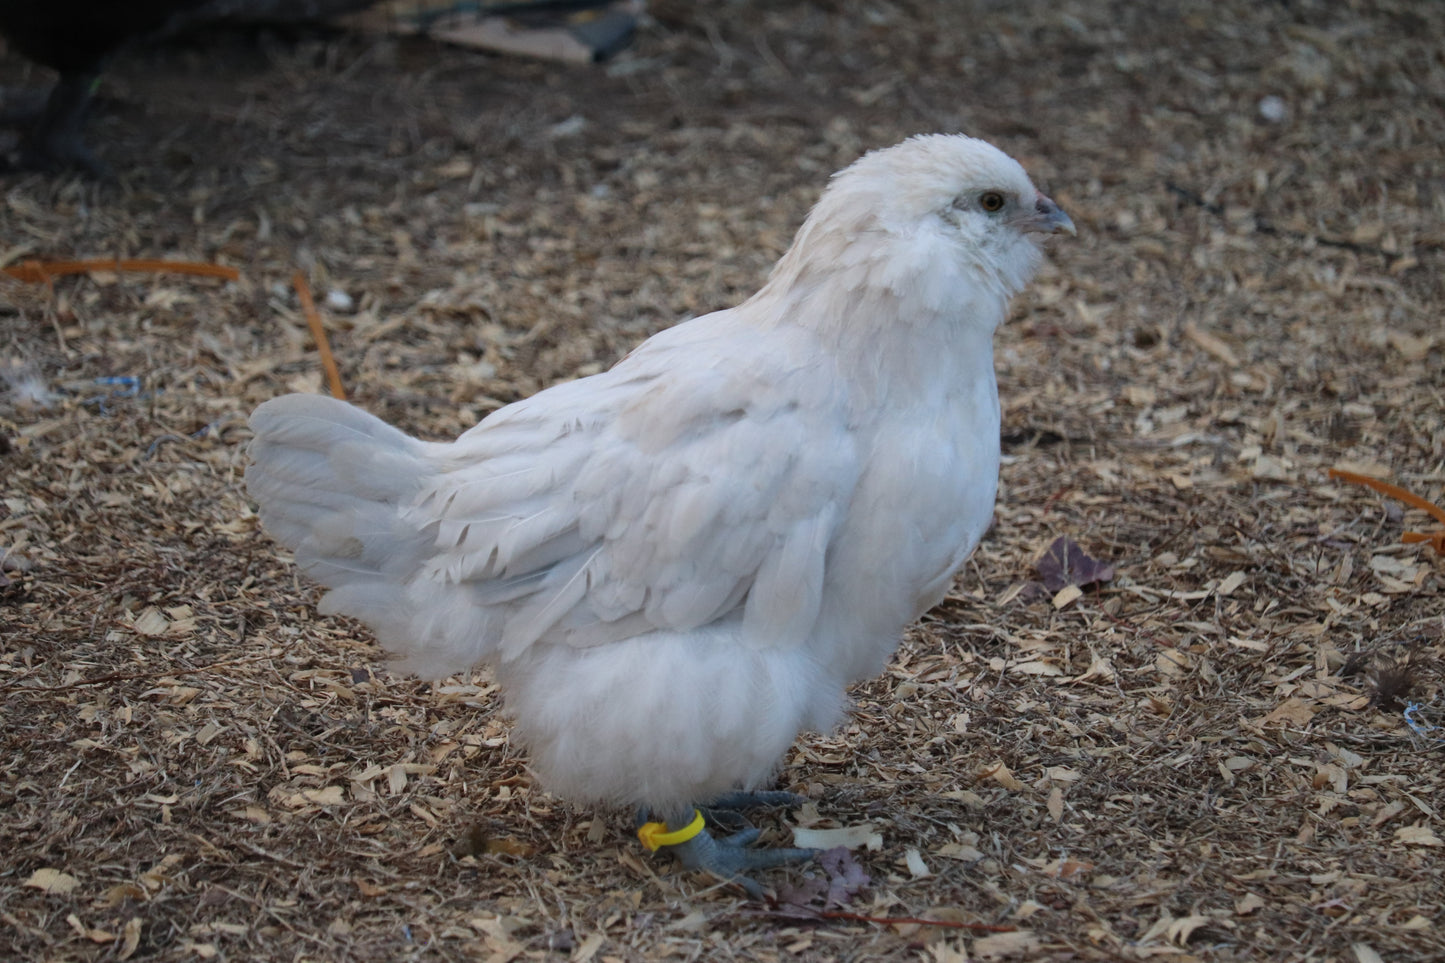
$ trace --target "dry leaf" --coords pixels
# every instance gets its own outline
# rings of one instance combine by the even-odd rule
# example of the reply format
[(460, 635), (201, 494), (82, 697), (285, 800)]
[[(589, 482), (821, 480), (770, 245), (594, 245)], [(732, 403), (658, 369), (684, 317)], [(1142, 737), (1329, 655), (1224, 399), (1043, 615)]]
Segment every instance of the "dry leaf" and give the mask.
[(1083, 595), (1083, 590), (1077, 585), (1068, 585), (1058, 591), (1051, 600), (1053, 607), (1057, 610), (1061, 610), (1079, 598)]
[(779, 902), (796, 907), (832, 909), (844, 907), (851, 904), (855, 896), (870, 884), (871, 879), (845, 847), (838, 847), (819, 854), (816, 864), (821, 873), (809, 873), (799, 885), (785, 885), (779, 888)]
[[(1093, 559), (1075, 542), (1067, 536), (1058, 536), (1035, 562), (1035, 568), (1047, 589), (1052, 593), (1059, 593), (1069, 586), (1084, 587), (1111, 581), (1115, 574), (1113, 565)], [(1058, 603), (1056, 594), (1055, 608), (1063, 607)]]
[(495, 918), (473, 918), (468, 921), (471, 926), (486, 936), (487, 963), (506, 963), (522, 955), (525, 951), (525, 946), (510, 935), (520, 928), (513, 919), (499, 916)]
[(578, 945), (570, 958), (569, 963), (588, 963), (594, 957), (605, 941), (605, 933), (599, 931), (591, 934)]
[(1251, 892), (1247, 894), (1235, 903), (1235, 913), (1242, 916), (1249, 915), (1262, 908), (1266, 905), (1265, 901), (1259, 896)]
[(1187, 653), (1177, 649), (1167, 649), (1156, 654), (1155, 666), (1162, 676), (1173, 678), (1180, 676), (1191, 667), (1192, 661)]
[(1092, 862), (1062, 857), (1047, 864), (1042, 871), (1048, 876), (1067, 880), (1074, 879), (1093, 870), (1094, 866)]
[(1403, 801), (1397, 800), (1380, 808), (1371, 819), (1369, 824), (1370, 828), (1375, 828), (1399, 815), (1407, 809), (1407, 804)]
[(1354, 943), (1351, 948), (1355, 956), (1357, 963), (1385, 963), (1383, 957), (1369, 945), (1362, 943)]
[(980, 772), (979, 779), (991, 779), (1010, 791), (1021, 791), (1025, 785), (1015, 777), (1004, 763), (1000, 762)]
[(928, 945), (927, 949), (934, 963), (970, 963), (969, 956), (960, 944), (952, 944), (943, 939), (938, 939)]
[(1201, 915), (1192, 915), (1173, 920), (1166, 930), (1167, 939), (1181, 946), (1185, 945), (1196, 930), (1213, 922), (1212, 917)]
[(147, 898), (148, 894), (141, 886), (133, 882), (126, 882), (110, 886), (99, 901), (108, 908), (113, 908), (128, 900), (143, 900)]
[(1329, 787), (1335, 792), (1343, 794), (1348, 789), (1348, 775), (1344, 768), (1333, 764), (1325, 764), (1318, 766), (1312, 780), (1312, 787), (1317, 790)]
[(1394, 473), (1390, 466), (1372, 462), (1340, 461), (1330, 465), (1330, 470), (1351, 474), (1361, 475), (1381, 480), (1388, 480)]
[(1425, 359), (1438, 340), (1433, 336), (1416, 336), (1403, 332), (1392, 331), (1387, 334), (1387, 343), (1399, 353), (1406, 361), (1416, 361)]
[(1183, 332), (1188, 339), (1231, 369), (1237, 368), (1241, 365), (1238, 357), (1226, 343), (1214, 334), (1204, 331), (1191, 323), (1186, 323), (1183, 328)]
[(1216, 594), (1222, 597), (1226, 597), (1230, 595), (1244, 583), (1247, 577), (1243, 571), (1235, 571), (1225, 578), (1216, 588)]
[(538, 850), (535, 845), (524, 840), (510, 836), (489, 836), (482, 847), (483, 851), (490, 854), (501, 854), (524, 857), (534, 854)]
[(134, 630), (144, 636), (153, 637), (163, 636), (171, 627), (170, 620), (155, 607), (148, 607), (135, 620), (133, 626)]
[(979, 961), (1003, 960), (1013, 958), (1035, 959), (1042, 943), (1030, 930), (1019, 930), (1011, 932), (992, 934), (974, 941), (970, 949), (972, 956)]
[(116, 958), (123, 960), (129, 959), (136, 951), (138, 947), (142, 929), (142, 920), (138, 917), (132, 917), (124, 926), (122, 932), (122, 945)]
[(1109, 681), (1115, 679), (1115, 671), (1110, 660), (1096, 655), (1092, 658), (1089, 668), (1081, 675), (1068, 681), (1075, 683), (1098, 681)]
[(1394, 835), (1398, 842), (1408, 845), (1439, 847), (1445, 844), (1429, 827), (1421, 825), (1404, 827), (1396, 830)]
[(51, 868), (41, 868), (34, 871), (23, 885), (57, 895), (67, 895), (73, 891), (78, 884), (78, 880), (73, 876), (57, 869)]
[(138, 878), (140, 884), (150, 891), (155, 892), (160, 890), (168, 879), (172, 870), (184, 861), (185, 857), (179, 854), (173, 853), (162, 858), (162, 860), (145, 871)]
[(345, 802), (346, 795), (344, 786), (334, 784), (318, 789), (309, 789), (288, 793), (283, 791), (273, 790), (270, 799), (288, 808), (300, 808), (313, 805), (320, 806), (340, 805)]
[(1291, 462), (1286, 459), (1260, 453), (1255, 459), (1251, 469), (1251, 476), (1256, 479), (1264, 480), (1287, 481), (1294, 476), (1295, 470)]
[(1042, 676), (1063, 676), (1063, 669), (1053, 662), (1037, 660), (1013, 664), (1007, 667), (1007, 671), (1011, 674), (1016, 674)]
[(1266, 726), (1277, 725), (1300, 727), (1307, 725), (1314, 717), (1316, 710), (1303, 700), (1291, 697), (1287, 699), (1265, 716), (1260, 719), (1258, 723), (1262, 727)]
[(973, 845), (964, 843), (947, 843), (935, 850), (937, 855), (969, 862), (973, 862), (984, 858), (984, 854)]

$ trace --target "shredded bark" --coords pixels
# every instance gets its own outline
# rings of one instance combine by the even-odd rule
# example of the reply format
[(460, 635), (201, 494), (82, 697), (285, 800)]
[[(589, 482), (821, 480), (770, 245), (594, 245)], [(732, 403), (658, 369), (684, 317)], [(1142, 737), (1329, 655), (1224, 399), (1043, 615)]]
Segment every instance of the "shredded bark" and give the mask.
[[(266, 39), (216, 32), (123, 55), (104, 77), (88, 138), (119, 182), (5, 173), (0, 265), (106, 257), (110, 267), (0, 281), (0, 953), (13, 959), (640, 960), (1441, 960), (1444, 560), (1401, 534), (1435, 528), (1428, 511), (1328, 477), (1331, 468), (1389, 482), (1434, 506), (1445, 504), (1445, 60), (1445, 5), (1428, 3), (992, 4), (884, 0), (654, 2), (632, 48), (605, 65), (576, 67), (484, 56), (420, 41), (331, 34)], [(631, 815), (574, 808), (534, 785), (486, 674), (429, 683), (391, 674), (363, 628), (315, 613), (316, 592), (258, 527), (241, 485), (249, 411), (280, 392), (326, 390), (317, 340), (290, 280), (301, 269), (324, 312), (338, 376), (355, 402), (416, 435), (449, 440), (501, 405), (606, 366), (676, 319), (734, 303), (757, 289), (830, 174), (872, 148), (935, 129), (979, 134), (1018, 157), (1077, 224), (997, 336), (1006, 444), (996, 523), (944, 602), (915, 627), (883, 675), (858, 687), (844, 728), (802, 738), (784, 760), (778, 784), (815, 800), (799, 812), (758, 816), (767, 843), (787, 845), (790, 827), (842, 831), (867, 882), (823, 919), (786, 919), (636, 846)], [(1042, 590), (1032, 565), (1062, 535), (1114, 570), (1087, 590)], [(235, 266), (234, 280), (123, 270), (131, 259)], [(6, 90), (49, 79), (14, 55), (0, 58)], [(801, 886), (815, 867), (765, 874), (770, 887)]]

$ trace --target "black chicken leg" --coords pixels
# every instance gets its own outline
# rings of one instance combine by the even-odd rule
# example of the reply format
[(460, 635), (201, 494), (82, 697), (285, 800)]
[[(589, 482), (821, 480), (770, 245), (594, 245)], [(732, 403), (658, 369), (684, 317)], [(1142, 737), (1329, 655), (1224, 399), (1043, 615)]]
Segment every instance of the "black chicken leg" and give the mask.
[(13, 121), (28, 120), (28, 128), (21, 135), (18, 163), (21, 168), (49, 171), (77, 169), (98, 178), (108, 177), (108, 170), (87, 148), (83, 139), (83, 127), (100, 75), (94, 72), (62, 73), (42, 107), (27, 118), (9, 118)]

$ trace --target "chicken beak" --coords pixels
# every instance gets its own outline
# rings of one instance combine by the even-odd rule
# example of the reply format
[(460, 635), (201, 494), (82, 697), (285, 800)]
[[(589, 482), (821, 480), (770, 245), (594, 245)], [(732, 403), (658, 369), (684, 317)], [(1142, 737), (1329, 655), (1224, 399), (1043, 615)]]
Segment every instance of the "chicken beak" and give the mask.
[(1049, 234), (1057, 234), (1066, 233), (1071, 236), (1077, 236), (1077, 231), (1072, 220), (1051, 198), (1039, 192), (1034, 216), (1029, 219), (1028, 231)]

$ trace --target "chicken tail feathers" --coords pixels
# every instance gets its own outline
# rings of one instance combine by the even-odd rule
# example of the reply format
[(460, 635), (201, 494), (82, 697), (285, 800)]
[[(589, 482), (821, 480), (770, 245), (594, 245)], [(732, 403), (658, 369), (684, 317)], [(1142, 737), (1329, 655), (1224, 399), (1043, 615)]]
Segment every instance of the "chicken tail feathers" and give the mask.
[(291, 394), (263, 403), (249, 421), (255, 434), (245, 478), (248, 492), (259, 504), (261, 521), (271, 537), (293, 551), (302, 572), (331, 589), (321, 606), (324, 612), (343, 612), (369, 623), (385, 641), (403, 626), (407, 611), (406, 582), (430, 550), (436, 536), (404, 517), (402, 510), (431, 476), (426, 445), (352, 405), (321, 395)]

